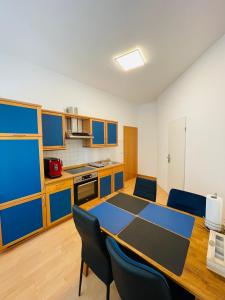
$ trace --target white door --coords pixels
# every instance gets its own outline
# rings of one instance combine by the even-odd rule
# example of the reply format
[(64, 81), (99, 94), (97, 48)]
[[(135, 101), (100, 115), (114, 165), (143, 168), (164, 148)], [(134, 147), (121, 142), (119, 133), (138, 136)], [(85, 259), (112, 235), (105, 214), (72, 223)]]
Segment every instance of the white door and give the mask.
[(186, 117), (169, 122), (168, 145), (168, 184), (169, 192), (171, 188), (179, 189), (183, 190), (185, 181), (185, 160), (186, 138)]

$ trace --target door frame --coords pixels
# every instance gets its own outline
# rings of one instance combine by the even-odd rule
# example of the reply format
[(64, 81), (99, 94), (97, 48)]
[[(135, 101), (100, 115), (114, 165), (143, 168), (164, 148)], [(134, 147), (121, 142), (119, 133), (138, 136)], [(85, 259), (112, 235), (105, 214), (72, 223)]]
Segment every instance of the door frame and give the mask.
[(167, 191), (170, 192), (168, 191), (172, 188), (177, 188), (175, 187), (170, 187), (169, 172), (169, 162), (170, 148), (169, 150), (170, 146), (169, 140), (170, 136), (169, 129), (170, 131), (170, 124), (173, 122), (181, 120), (184, 120), (184, 150), (183, 171), (183, 179), (182, 188), (180, 189), (184, 190), (185, 189), (186, 165), (186, 149), (187, 141), (186, 143), (187, 136), (186, 131), (187, 133), (187, 118), (186, 116), (182, 116), (184, 117), (177, 118), (173, 120), (170, 120), (168, 124), (168, 147), (167, 164)]

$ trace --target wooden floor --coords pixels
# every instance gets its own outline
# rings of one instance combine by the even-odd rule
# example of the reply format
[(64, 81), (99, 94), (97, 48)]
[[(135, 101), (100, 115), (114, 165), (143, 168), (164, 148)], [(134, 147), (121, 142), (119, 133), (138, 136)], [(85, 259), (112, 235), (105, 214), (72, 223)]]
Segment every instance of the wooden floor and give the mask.
[[(88, 277), (83, 279), (82, 292), (81, 298), (77, 296), (78, 288), (78, 283), (80, 263), (80, 256), (81, 242), (78, 234), (71, 219), (33, 238), (28, 240), (14, 248), (1, 254), (0, 255), (0, 300), (16, 299), (27, 300), (43, 300), (47, 299), (62, 300), (73, 300), (77, 299), (84, 300), (98, 300), (105, 299), (105, 286), (91, 271)], [(157, 195), (157, 201), (165, 205), (167, 198), (167, 194), (159, 188)], [(124, 191), (132, 195), (134, 186), (134, 180), (129, 180), (125, 185)], [(115, 300), (120, 299), (115, 286), (113, 282), (111, 286), (111, 295), (110, 299)], [(98, 201), (93, 201), (85, 207), (95, 205)]]

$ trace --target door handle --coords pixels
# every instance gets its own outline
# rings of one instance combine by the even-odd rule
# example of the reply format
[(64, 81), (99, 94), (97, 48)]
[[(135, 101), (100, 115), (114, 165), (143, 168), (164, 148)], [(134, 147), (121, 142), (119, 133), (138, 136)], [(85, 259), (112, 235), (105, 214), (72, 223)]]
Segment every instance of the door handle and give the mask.
[(172, 162), (171, 161), (171, 155), (169, 154), (168, 153), (167, 158), (168, 163)]

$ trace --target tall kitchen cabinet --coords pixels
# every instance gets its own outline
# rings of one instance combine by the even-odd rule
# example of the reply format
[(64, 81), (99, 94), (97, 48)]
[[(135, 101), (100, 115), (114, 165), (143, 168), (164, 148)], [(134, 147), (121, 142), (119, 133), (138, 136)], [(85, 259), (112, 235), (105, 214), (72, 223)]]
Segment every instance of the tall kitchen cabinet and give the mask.
[(45, 206), (43, 194), (43, 187), (44, 174), (43, 170), (41, 112), (41, 106), (4, 99), (0, 99), (0, 153), (1, 161), (0, 184), (0, 251), (23, 239), (42, 230), (45, 226)]

